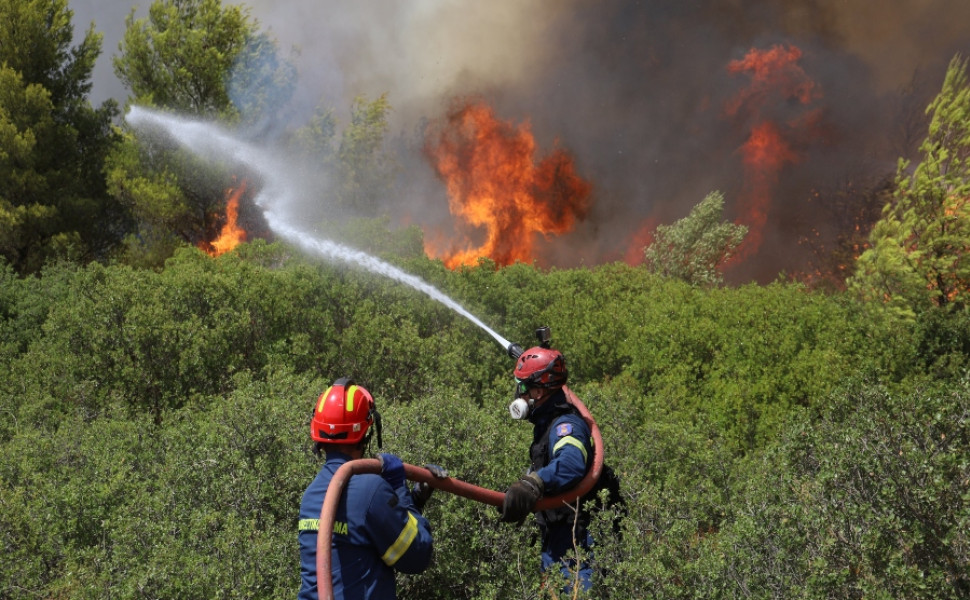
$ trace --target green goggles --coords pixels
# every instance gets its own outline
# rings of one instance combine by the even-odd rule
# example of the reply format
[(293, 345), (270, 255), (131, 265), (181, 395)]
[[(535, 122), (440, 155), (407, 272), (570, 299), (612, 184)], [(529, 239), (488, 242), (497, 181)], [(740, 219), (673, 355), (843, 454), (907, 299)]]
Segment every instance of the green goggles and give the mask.
[(524, 395), (533, 387), (528, 380), (516, 379), (516, 398)]

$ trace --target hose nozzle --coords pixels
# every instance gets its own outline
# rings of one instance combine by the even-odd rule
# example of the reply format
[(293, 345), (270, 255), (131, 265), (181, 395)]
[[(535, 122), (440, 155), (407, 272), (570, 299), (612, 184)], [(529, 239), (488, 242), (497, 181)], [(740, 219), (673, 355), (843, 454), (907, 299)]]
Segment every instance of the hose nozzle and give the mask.
[(514, 359), (518, 359), (524, 351), (524, 350), (519, 344), (515, 343), (510, 343), (507, 350), (509, 356)]

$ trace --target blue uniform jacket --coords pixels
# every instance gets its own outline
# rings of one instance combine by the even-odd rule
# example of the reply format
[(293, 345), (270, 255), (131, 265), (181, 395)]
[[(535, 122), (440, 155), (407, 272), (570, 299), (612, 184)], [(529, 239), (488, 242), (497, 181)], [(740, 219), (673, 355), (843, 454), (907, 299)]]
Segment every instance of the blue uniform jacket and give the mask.
[[(395, 570), (407, 573), (421, 573), (429, 565), (432, 553), (432, 538), (430, 524), (417, 510), (406, 486), (395, 490), (379, 475), (359, 474), (351, 477), (338, 505), (334, 526), (332, 550), (332, 579), (335, 600), (396, 599)], [(301, 561), (301, 587), (298, 596), (299, 600), (317, 600), (316, 553), (318, 523), (327, 488), (333, 475), (351, 457), (330, 452), (325, 464), (303, 495), (299, 517), (299, 541)]]
[(529, 419), (534, 425), (533, 447), (539, 443), (543, 434), (548, 430), (549, 463), (536, 471), (543, 482), (545, 495), (555, 495), (565, 491), (579, 483), (585, 475), (593, 457), (591, 434), (588, 424), (577, 414), (570, 413), (562, 414), (562, 410), (567, 404), (564, 391), (560, 390), (534, 411)]

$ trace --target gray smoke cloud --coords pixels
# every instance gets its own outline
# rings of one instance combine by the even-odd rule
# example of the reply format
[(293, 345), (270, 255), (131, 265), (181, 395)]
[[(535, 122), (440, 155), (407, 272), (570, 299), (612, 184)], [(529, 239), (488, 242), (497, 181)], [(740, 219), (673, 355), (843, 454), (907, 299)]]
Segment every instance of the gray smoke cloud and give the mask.
[[(806, 269), (812, 254), (801, 241), (807, 237), (833, 241), (867, 200), (865, 192), (893, 172), (897, 158), (910, 153), (925, 134), (922, 111), (939, 89), (946, 66), (956, 52), (970, 53), (970, 3), (963, 0), (640, 0), (497, 0), (475, 3), (446, 0), (372, 1), (258, 0), (243, 3), (284, 49), (298, 48), (299, 88), (294, 100), (296, 113), (307, 113), (322, 100), (346, 120), (352, 98), (362, 93), (371, 99), (386, 93), (393, 108), (391, 124), (407, 175), (387, 208), (397, 221), (449, 228), (445, 190), (420, 152), (425, 124), (441, 119), (453, 98), (474, 95), (488, 102), (502, 121), (530, 124), (543, 156), (557, 144), (573, 155), (578, 173), (594, 185), (592, 214), (574, 232), (541, 242), (539, 264), (566, 266), (593, 264), (639, 255), (632, 240), (643, 223), (668, 223), (683, 216), (710, 191), (723, 190), (733, 219), (746, 189), (740, 151), (755, 117), (726, 117), (724, 106), (751, 82), (747, 75), (728, 73), (727, 64), (751, 51), (779, 44), (801, 49), (799, 65), (822, 93), (809, 107), (782, 96), (766, 98), (760, 117), (791, 124), (811, 109), (818, 117), (814, 134), (791, 141), (800, 158), (779, 171), (760, 251), (735, 270), (734, 280), (770, 280), (780, 271)], [(122, 0), (72, 0), (76, 30), (93, 20), (105, 36), (104, 54), (95, 71), (93, 100), (124, 95), (109, 66), (133, 3)], [(147, 0), (137, 10), (147, 12)]]

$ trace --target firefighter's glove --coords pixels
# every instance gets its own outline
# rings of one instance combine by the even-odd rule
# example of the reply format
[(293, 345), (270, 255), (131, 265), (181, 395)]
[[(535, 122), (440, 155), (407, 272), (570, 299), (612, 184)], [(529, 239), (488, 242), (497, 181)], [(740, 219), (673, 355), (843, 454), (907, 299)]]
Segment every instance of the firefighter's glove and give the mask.
[[(416, 507), (419, 512), (423, 512), (424, 507), (431, 496), (434, 488), (426, 482), (416, 482), (411, 489), (411, 495)], [(448, 477), (447, 470), (437, 465), (432, 464), (428, 464), (424, 466), (436, 479), (443, 479)]]
[(385, 453), (377, 454), (381, 464), (381, 477), (390, 484), (393, 489), (397, 489), (405, 486), (406, 482), (406, 476), (403, 463), (400, 458), (393, 454)]
[(521, 524), (532, 509), (536, 502), (542, 495), (544, 486), (540, 477), (533, 471), (512, 485), (506, 490), (502, 507), (500, 521), (505, 522), (512, 522)]
[(443, 479), (449, 477), (448, 473), (446, 469), (438, 465), (434, 464), (426, 464), (425, 467), (436, 479)]
[(412, 485), (410, 493), (416, 509), (420, 512), (423, 512), (425, 505), (432, 495), (433, 489), (427, 482), (417, 482)]

